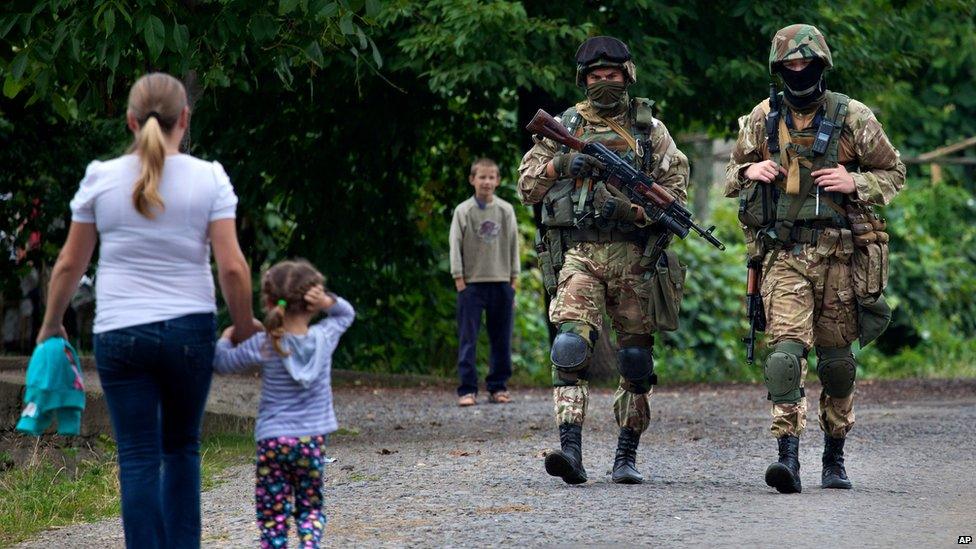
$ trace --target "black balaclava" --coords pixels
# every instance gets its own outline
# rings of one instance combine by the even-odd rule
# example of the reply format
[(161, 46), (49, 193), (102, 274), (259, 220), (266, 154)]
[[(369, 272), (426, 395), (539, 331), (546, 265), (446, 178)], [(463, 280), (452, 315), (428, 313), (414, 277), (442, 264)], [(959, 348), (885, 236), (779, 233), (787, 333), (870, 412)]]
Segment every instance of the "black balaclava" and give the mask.
[(603, 113), (610, 114), (615, 114), (628, 104), (627, 82), (615, 82), (603, 80), (594, 83), (587, 86), (586, 90), (586, 94), (591, 104)]
[(826, 89), (825, 79), (823, 78), (825, 66), (821, 60), (815, 58), (808, 66), (799, 71), (794, 71), (780, 65), (778, 72), (785, 84), (784, 96), (791, 106), (801, 111), (807, 108), (819, 103)]

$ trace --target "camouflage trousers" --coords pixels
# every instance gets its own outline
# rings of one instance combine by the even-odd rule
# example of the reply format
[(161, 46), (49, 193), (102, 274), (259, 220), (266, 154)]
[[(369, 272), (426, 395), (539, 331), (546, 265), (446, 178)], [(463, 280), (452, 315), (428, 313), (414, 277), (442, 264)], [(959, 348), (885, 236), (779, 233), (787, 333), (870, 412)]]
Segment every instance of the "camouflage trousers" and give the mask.
[[(602, 329), (604, 309), (610, 318), (619, 343), (625, 344), (629, 340), (650, 340), (652, 326), (647, 285), (642, 276), (646, 269), (639, 265), (643, 249), (636, 244), (627, 242), (579, 243), (567, 251), (559, 276), (556, 295), (550, 306), (549, 315), (550, 321), (557, 326), (567, 322), (585, 323), (594, 331)], [(554, 387), (554, 396), (556, 422), (583, 425), (588, 403), (586, 370), (580, 372), (575, 385)], [(626, 390), (627, 382), (622, 378), (614, 399), (614, 411), (619, 427), (629, 427), (641, 433), (647, 429), (650, 416), (648, 398), (651, 393), (639, 394)]]
[[(848, 346), (857, 338), (858, 332), (855, 295), (852, 286), (850, 268), (850, 247), (835, 237), (822, 239), (816, 246), (804, 245), (788, 250), (783, 250), (762, 281), (761, 293), (766, 312), (768, 344), (772, 345), (787, 340), (799, 341), (808, 351), (817, 346), (832, 348)], [(844, 438), (854, 424), (853, 395), (842, 399), (831, 397), (821, 391), (819, 399), (819, 423), (822, 430), (833, 438)], [(771, 433), (777, 437), (802, 434), (806, 424), (807, 400), (804, 395), (798, 403), (773, 404)], [(807, 373), (807, 358), (801, 358), (801, 384)]]

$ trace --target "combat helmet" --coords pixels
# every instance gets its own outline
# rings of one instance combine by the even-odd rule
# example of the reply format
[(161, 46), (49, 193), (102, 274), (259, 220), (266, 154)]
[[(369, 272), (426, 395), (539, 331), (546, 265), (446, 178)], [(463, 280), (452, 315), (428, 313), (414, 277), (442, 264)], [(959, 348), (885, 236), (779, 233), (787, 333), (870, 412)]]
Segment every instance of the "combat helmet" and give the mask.
[(768, 64), (770, 74), (775, 74), (778, 65), (786, 61), (806, 59), (820, 59), (823, 63), (825, 68), (829, 69), (833, 67), (831, 52), (821, 32), (815, 26), (804, 24), (794, 24), (779, 30), (773, 37)]
[(576, 76), (576, 86), (585, 87), (585, 75), (594, 69), (607, 67), (622, 69), (628, 84), (636, 83), (636, 67), (632, 60), (631, 54), (628, 47), (621, 40), (608, 36), (598, 36), (589, 38), (582, 43), (576, 53), (575, 59), (577, 67)]

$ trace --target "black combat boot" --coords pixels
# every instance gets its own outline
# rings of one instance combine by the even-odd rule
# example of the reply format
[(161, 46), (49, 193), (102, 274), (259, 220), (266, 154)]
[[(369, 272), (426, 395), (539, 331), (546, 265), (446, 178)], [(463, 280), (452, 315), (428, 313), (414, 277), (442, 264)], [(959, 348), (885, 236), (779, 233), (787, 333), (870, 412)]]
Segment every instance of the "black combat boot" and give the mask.
[(581, 446), (581, 426), (564, 423), (559, 426), (560, 433), (561, 449), (546, 456), (545, 461), (545, 467), (548, 474), (560, 477), (568, 484), (579, 484), (587, 482), (587, 476), (582, 463)]
[(765, 474), (766, 483), (781, 493), (801, 493), (800, 467), (798, 456), (799, 438), (795, 436), (785, 436), (777, 439), (779, 450), (779, 459), (768, 467)]
[(824, 449), (822, 459), (823, 468), (822, 473), (822, 488), (852, 489), (852, 484), (848, 478), (846, 472), (844, 465), (844, 455), (843, 451), (845, 442), (845, 438), (833, 438), (824, 433)]
[(612, 475), (612, 482), (622, 484), (641, 484), (644, 478), (636, 467), (636, 451), (639, 443), (640, 433), (628, 427), (622, 427), (618, 437), (618, 444), (615, 457)]

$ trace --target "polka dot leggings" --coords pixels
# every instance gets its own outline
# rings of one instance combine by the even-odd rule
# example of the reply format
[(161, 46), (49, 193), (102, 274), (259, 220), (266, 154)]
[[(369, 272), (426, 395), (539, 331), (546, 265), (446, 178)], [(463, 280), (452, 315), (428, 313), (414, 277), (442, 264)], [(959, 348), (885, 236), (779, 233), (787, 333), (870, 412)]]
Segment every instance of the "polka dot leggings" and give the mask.
[(322, 486), (323, 482), (325, 435), (299, 437), (279, 437), (264, 439), (257, 442), (255, 495), (257, 524), (260, 531), (262, 549), (287, 547), (288, 534), (288, 516), (293, 514), (301, 548), (319, 548), (326, 519), (323, 511)]

